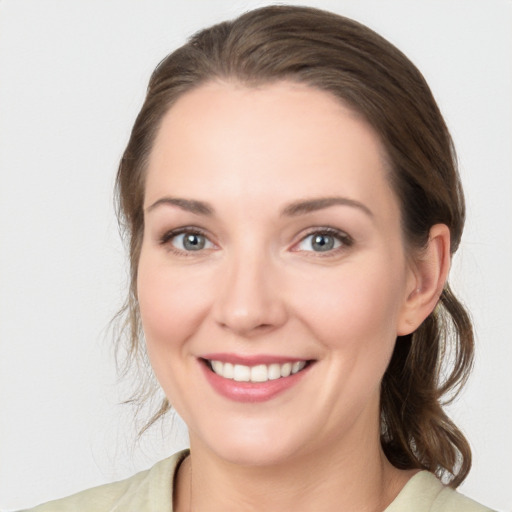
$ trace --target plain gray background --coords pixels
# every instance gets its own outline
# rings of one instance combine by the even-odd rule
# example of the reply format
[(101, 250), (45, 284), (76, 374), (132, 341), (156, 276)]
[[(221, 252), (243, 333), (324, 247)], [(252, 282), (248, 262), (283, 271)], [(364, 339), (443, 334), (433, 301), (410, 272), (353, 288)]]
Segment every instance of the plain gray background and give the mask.
[[(133, 448), (132, 410), (117, 404), (128, 395), (126, 385), (117, 382), (108, 323), (122, 302), (128, 273), (112, 207), (112, 187), (117, 166), (152, 69), (168, 53), (198, 29), (270, 2), (243, 1), (85, 0), (0, 0), (0, 509), (25, 507), (132, 474), (186, 444), (185, 430), (156, 429)], [(368, 24), (403, 50), (424, 73), (445, 115), (458, 149), (468, 205), (467, 230), (452, 270), (452, 285), (472, 311), (478, 338), (476, 370), (464, 394), (450, 411), (472, 442), (475, 466), (461, 491), (499, 510), (512, 511), (512, 371), (512, 264), (512, 147), (512, 2), (505, 0), (352, 0), (296, 2), (326, 8)]]

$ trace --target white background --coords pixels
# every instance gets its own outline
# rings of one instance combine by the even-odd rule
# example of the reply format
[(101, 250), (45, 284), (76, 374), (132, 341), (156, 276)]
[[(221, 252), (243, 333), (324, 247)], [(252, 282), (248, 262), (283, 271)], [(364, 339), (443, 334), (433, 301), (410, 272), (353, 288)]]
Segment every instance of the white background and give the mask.
[[(160, 59), (198, 29), (268, 2), (245, 1), (83, 0), (0, 0), (0, 510), (21, 508), (132, 474), (184, 445), (184, 430), (163, 436), (157, 428), (139, 445), (133, 445), (132, 411), (118, 404), (127, 394), (116, 378), (108, 323), (123, 299), (127, 272), (112, 206), (112, 188), (116, 167), (143, 96), (149, 74)], [(458, 148), (468, 204), (468, 220), (463, 245), (452, 270), (452, 284), (472, 310), (478, 336), (476, 370), (465, 393), (450, 411), (474, 445), (474, 468), (461, 491), (499, 510), (512, 511), (512, 262), (512, 2), (505, 0), (365, 0), (311, 1), (305, 3), (332, 10), (368, 24), (403, 49), (425, 74), (444, 113)]]

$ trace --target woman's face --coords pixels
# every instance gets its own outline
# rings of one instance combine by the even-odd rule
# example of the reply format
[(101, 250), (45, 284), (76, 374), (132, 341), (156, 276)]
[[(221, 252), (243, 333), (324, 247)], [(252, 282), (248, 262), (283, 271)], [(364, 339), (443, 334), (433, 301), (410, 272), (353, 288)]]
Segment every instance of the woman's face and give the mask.
[(405, 303), (415, 288), (415, 277), (404, 252), (398, 203), (388, 183), (381, 145), (375, 133), (362, 119), (329, 94), (304, 86), (284, 82), (252, 88), (230, 83), (209, 83), (181, 97), (164, 117), (149, 160), (145, 197), (145, 229), (138, 271), (138, 296), (149, 356), (158, 379), (170, 401), (188, 425), (193, 449), (204, 449), (224, 459), (242, 464), (270, 464), (344, 444), (349, 447), (379, 436), (379, 385), (392, 353), (397, 334), (405, 334)]

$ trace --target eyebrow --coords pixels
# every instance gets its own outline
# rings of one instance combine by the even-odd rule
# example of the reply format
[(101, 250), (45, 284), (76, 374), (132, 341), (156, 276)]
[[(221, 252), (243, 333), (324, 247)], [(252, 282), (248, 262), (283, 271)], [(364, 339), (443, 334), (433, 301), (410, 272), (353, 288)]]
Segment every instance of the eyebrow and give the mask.
[(360, 210), (373, 219), (374, 215), (369, 208), (359, 201), (344, 197), (335, 196), (331, 197), (317, 198), (309, 200), (300, 200), (290, 204), (284, 208), (281, 214), (283, 216), (297, 216), (309, 213), (333, 206), (337, 205), (354, 207)]
[(181, 209), (198, 215), (211, 216), (214, 214), (214, 210), (212, 206), (205, 202), (201, 201), (181, 198), (167, 197), (163, 197), (147, 207), (146, 212), (150, 212), (160, 205), (170, 205), (179, 207)]
[[(369, 208), (359, 201), (348, 198), (337, 196), (295, 201), (286, 206), (281, 212), (281, 216), (293, 217), (302, 215), (338, 205), (356, 208), (360, 210), (373, 219), (374, 215)], [(164, 197), (159, 199), (148, 207), (145, 212), (149, 212), (162, 205), (167, 205), (176, 206), (183, 210), (199, 215), (210, 216), (214, 216), (214, 209), (209, 203), (197, 200), (171, 197)]]

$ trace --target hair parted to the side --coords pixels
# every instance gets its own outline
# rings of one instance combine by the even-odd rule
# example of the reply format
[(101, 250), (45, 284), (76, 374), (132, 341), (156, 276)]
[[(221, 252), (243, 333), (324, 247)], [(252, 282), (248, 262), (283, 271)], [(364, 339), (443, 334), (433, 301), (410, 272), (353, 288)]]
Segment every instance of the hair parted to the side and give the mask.
[[(409, 251), (419, 250), (427, 244), (430, 227), (440, 222), (450, 228), (452, 255), (459, 247), (465, 216), (465, 206), (451, 137), (430, 90), (420, 72), (397, 48), (368, 28), (347, 18), (312, 8), (288, 6), (270, 6), (248, 12), (233, 21), (222, 23), (201, 31), (160, 63), (150, 79), (146, 98), (134, 126), (119, 168), (116, 187), (120, 221), (129, 241), (131, 283), (128, 300), (119, 315), (124, 316), (128, 356), (145, 358), (136, 291), (137, 271), (144, 225), (143, 206), (146, 163), (162, 118), (181, 95), (209, 81), (217, 80), (232, 81), (251, 86), (282, 80), (297, 82), (328, 92), (363, 116), (379, 136), (386, 153), (390, 182), (400, 203), (404, 237)], [(413, 334), (399, 338), (381, 386), (381, 440), (384, 452), (392, 464), (400, 468), (422, 468), (432, 471), (456, 487), (467, 477), (471, 464), (471, 452), (465, 437), (444, 412), (442, 406), (453, 399), (470, 374), (473, 357), (473, 336), (471, 322), (463, 306), (446, 286), (434, 311)], [(171, 408), (165, 400), (147, 425), (148, 427)], [(147, 398), (146, 390), (141, 390), (140, 397)]]

